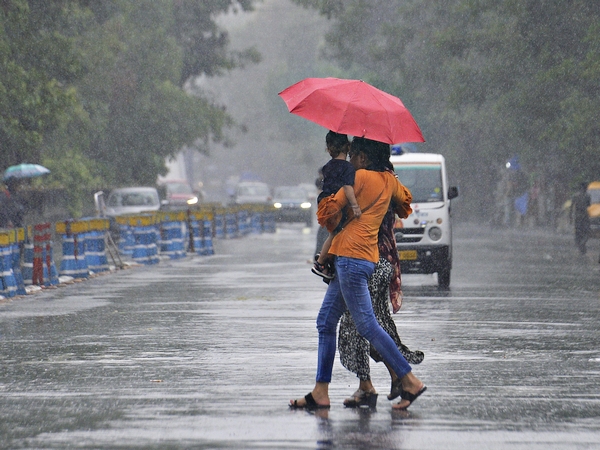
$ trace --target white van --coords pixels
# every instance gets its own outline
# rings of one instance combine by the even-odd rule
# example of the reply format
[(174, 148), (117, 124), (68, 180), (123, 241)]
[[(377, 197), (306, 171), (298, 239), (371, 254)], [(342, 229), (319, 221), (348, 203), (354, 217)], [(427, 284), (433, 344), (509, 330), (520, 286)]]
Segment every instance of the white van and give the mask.
[(458, 188), (448, 186), (445, 159), (441, 154), (419, 153), (404, 153), (396, 156), (393, 151), (390, 160), (399, 179), (411, 192), (413, 212), (408, 218), (396, 221), (394, 230), (403, 274), (430, 274), (437, 273), (439, 288), (449, 288), (452, 262), (451, 199), (458, 197)]

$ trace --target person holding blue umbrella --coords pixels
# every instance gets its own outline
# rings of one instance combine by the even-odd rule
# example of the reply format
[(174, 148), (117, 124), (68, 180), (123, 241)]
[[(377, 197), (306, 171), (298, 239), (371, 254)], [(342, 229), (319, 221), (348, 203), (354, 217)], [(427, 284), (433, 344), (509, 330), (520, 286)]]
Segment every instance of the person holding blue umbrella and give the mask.
[(36, 164), (24, 163), (8, 167), (4, 172), (3, 177), (4, 184), (6, 187), (0, 194), (0, 228), (15, 227), (22, 227), (26, 210), (26, 204), (22, 199), (18, 192), (21, 181), (27, 179), (39, 177), (50, 173), (50, 170), (43, 166)]
[(6, 188), (0, 195), (0, 228), (19, 228), (23, 226), (23, 221), (26, 209), (24, 204), (18, 192), (19, 181), (14, 178), (10, 178), (5, 182)]

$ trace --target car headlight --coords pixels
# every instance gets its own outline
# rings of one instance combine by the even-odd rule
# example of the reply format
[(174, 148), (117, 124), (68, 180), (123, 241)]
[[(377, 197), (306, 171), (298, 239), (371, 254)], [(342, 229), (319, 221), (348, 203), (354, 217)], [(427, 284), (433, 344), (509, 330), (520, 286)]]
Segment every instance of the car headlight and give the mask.
[(428, 230), (428, 234), (430, 238), (432, 241), (436, 241), (440, 240), (442, 236), (442, 232), (441, 228), (437, 227), (432, 227)]
[(194, 197), (192, 198), (188, 200), (187, 199), (187, 204), (191, 205), (199, 203), (198, 202), (198, 197)]
[(307, 209), (311, 207), (311, 203), (309, 202), (305, 202), (301, 203), (300, 207), (303, 209)]
[(276, 208), (278, 208), (278, 209), (282, 207), (282, 204), (279, 202), (275, 202), (273, 206)]

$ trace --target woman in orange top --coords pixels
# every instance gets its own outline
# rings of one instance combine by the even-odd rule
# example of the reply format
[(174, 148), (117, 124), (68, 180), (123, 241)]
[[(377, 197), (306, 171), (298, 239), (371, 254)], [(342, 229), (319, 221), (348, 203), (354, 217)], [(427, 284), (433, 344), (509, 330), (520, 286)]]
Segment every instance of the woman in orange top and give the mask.
[[(362, 211), (360, 218), (352, 220), (334, 237), (329, 253), (335, 255), (335, 278), (330, 282), (317, 319), (317, 328), (319, 333), (318, 364), (315, 388), (303, 398), (291, 401), (290, 406), (294, 408), (329, 408), (330, 402), (328, 392), (336, 350), (336, 334), (338, 322), (346, 309), (350, 311), (359, 333), (369, 341), (398, 376), (398, 382), (402, 400), (392, 408), (404, 410), (426, 390), (425, 385), (412, 373), (412, 369), (391, 338), (378, 323), (374, 315), (368, 287), (368, 281), (379, 259), (378, 242), (378, 231), (390, 203), (394, 202), (396, 214), (405, 219), (410, 212), (411, 193), (393, 175), (385, 170), (391, 166), (389, 145), (363, 138), (354, 138), (350, 152), (350, 161), (356, 169), (354, 189), (357, 201)], [(347, 202), (343, 190), (339, 190), (335, 198), (344, 206)]]

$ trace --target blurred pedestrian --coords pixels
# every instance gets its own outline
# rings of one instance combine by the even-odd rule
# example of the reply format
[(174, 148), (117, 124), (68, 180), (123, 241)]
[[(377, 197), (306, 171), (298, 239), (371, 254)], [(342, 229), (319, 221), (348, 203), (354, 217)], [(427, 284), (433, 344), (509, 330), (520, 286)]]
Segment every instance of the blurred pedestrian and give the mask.
[[(329, 234), (326, 228), (320, 225), (317, 231), (316, 246), (313, 258), (309, 263), (314, 263), (317, 259), (326, 240)], [(318, 191), (318, 197), (323, 190), (323, 169), (321, 166), (318, 170), (318, 176), (315, 181), (315, 185)]]
[(10, 200), (10, 195), (7, 190), (3, 183), (0, 187), (0, 228), (8, 228), (13, 225), (10, 219), (10, 208), (9, 204)]
[(25, 213), (25, 206), (18, 192), (19, 181), (11, 178), (5, 181), (5, 187), (0, 194), (0, 228), (14, 228), (22, 227)]
[(590, 231), (590, 223), (588, 211), (588, 208), (591, 204), (590, 196), (587, 191), (587, 183), (581, 183), (579, 187), (579, 191), (573, 196), (571, 204), (569, 218), (572, 225), (574, 222), (575, 243), (582, 255), (586, 254), (587, 250), (586, 246)]
[[(405, 219), (412, 211), (410, 207), (411, 194), (394, 176), (385, 170), (391, 167), (389, 145), (363, 138), (354, 138), (350, 152), (350, 161), (357, 170), (355, 180), (357, 202), (363, 212), (360, 218), (350, 221), (333, 239), (330, 250), (334, 258), (336, 276), (330, 282), (317, 319), (319, 338), (316, 382), (312, 391), (302, 398), (290, 401), (290, 407), (311, 409), (330, 408), (330, 402), (328, 390), (335, 358), (337, 326), (345, 310), (349, 310), (359, 333), (371, 343), (398, 376), (397, 386), (402, 400), (392, 408), (405, 411), (426, 389), (425, 384), (412, 373), (412, 369), (392, 339), (379, 324), (375, 317), (368, 288), (368, 282), (379, 260), (378, 231), (391, 201), (394, 202), (396, 215)], [(341, 188), (335, 196), (337, 204), (343, 206), (349, 202)], [(319, 219), (328, 216), (328, 210)]]

